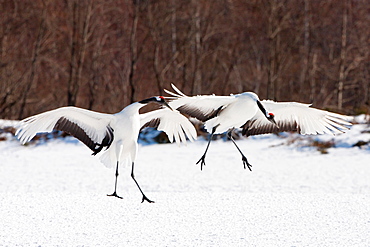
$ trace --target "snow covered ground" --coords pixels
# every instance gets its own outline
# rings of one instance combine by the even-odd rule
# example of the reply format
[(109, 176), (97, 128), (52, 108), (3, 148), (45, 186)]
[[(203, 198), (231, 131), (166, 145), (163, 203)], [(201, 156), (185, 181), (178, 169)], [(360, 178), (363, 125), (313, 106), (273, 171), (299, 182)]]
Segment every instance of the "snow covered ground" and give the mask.
[[(328, 154), (322, 154), (313, 147), (304, 147), (306, 138), (289, 145), (292, 137), (289, 133), (283, 139), (271, 134), (241, 140), (237, 142), (253, 166), (253, 171), (244, 170), (240, 156), (231, 142), (220, 140), (212, 142), (203, 171), (195, 163), (200, 157), (206, 146), (206, 141), (202, 139), (181, 147), (174, 144), (140, 145), (135, 171), (136, 178), (149, 199), (154, 200), (155, 204), (141, 203), (141, 194), (130, 177), (131, 167), (121, 167), (117, 192), (124, 200), (105, 196), (114, 190), (114, 170), (105, 168), (96, 157), (90, 155), (91, 151), (73, 138), (51, 140), (22, 147), (17, 140), (8, 136), (8, 140), (0, 142), (0, 246), (370, 246), (370, 149), (369, 144), (359, 148), (351, 146), (359, 140), (370, 141), (370, 134), (360, 133), (366, 125), (355, 125), (351, 131), (335, 138), (336, 148), (328, 148)], [(322, 136), (319, 140), (332, 140), (332, 136)]]

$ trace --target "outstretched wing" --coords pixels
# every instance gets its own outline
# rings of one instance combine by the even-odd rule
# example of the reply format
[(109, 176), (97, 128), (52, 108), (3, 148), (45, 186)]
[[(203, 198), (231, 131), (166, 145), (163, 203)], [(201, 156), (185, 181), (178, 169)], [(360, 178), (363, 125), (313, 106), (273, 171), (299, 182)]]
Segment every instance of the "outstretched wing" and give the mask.
[(140, 123), (141, 129), (148, 127), (153, 127), (165, 132), (169, 138), (170, 142), (176, 141), (178, 143), (182, 142), (186, 142), (186, 136), (190, 141), (194, 141), (197, 137), (197, 133), (192, 123), (185, 117), (177, 111), (170, 110), (170, 109), (165, 108), (163, 109), (156, 110), (146, 113), (140, 115)]
[(293, 102), (284, 102), (262, 101), (261, 102), (268, 112), (274, 113), (276, 125), (267, 120), (261, 111), (257, 111), (256, 115), (242, 126), (244, 135), (248, 136), (269, 133), (274, 133), (286, 131), (296, 131), (301, 134), (305, 135), (328, 134), (336, 134), (345, 132), (351, 125), (351, 118), (350, 117), (310, 107), (310, 104), (305, 104)]
[(113, 115), (107, 114), (99, 113), (75, 107), (63, 107), (57, 109), (45, 112), (25, 119), (20, 122), (16, 134), (17, 137), (21, 142), (23, 144), (31, 140), (37, 133), (44, 132), (50, 132), (54, 130), (59, 130), (67, 132), (77, 138), (92, 150), (94, 155), (101, 151), (103, 147), (109, 147), (112, 142), (114, 137), (113, 130), (110, 126), (110, 123), (113, 118)]
[(228, 105), (236, 100), (234, 97), (226, 96), (205, 95), (201, 95), (189, 97), (182, 93), (178, 88), (171, 84), (171, 85), (176, 93), (171, 92), (165, 89), (165, 92), (175, 97), (169, 97), (166, 99), (173, 100), (168, 103), (172, 108), (177, 110), (183, 114), (185, 114), (204, 122), (216, 116)]

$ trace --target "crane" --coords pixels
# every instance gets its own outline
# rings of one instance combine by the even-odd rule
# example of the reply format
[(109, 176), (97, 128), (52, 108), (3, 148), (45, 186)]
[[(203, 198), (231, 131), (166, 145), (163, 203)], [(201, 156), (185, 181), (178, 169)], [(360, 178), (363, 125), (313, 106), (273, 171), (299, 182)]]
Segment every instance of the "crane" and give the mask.
[(173, 97), (165, 97), (170, 100), (169, 105), (180, 112), (203, 122), (205, 128), (211, 135), (204, 153), (196, 163), (197, 164), (201, 163), (201, 170), (205, 163), (205, 158), (211, 141), (214, 134), (226, 133), (242, 156), (243, 166), (251, 171), (251, 165), (233, 138), (232, 133), (235, 128), (241, 128), (243, 135), (247, 136), (288, 131), (296, 131), (303, 135), (330, 134), (336, 134), (345, 132), (351, 126), (350, 117), (310, 107), (310, 104), (306, 104), (294, 102), (276, 102), (269, 100), (260, 101), (258, 95), (252, 92), (245, 92), (238, 94), (227, 96), (206, 95), (188, 96), (181, 92), (175, 85), (171, 84), (174, 91), (164, 90)]
[[(146, 201), (150, 203), (154, 202), (147, 197), (143, 192), (134, 176), (134, 166), (138, 148), (137, 140), (140, 130), (146, 127), (153, 127), (165, 132), (168, 135), (170, 142), (176, 141), (177, 143), (186, 142), (187, 138), (191, 141), (196, 140), (196, 132), (194, 127), (188, 119), (175, 110), (170, 107), (162, 96), (158, 96), (142, 100), (131, 104), (127, 106), (121, 111), (115, 114), (110, 114), (100, 113), (72, 106), (59, 108), (26, 118), (20, 122), (16, 134), (21, 143), (24, 144), (32, 139), (38, 132), (50, 132), (54, 130), (64, 131), (72, 135), (83, 143), (93, 151), (92, 155), (95, 155), (105, 149), (104, 153), (101, 155), (100, 160), (105, 166), (111, 167), (116, 163), (115, 182), (114, 192), (107, 196), (112, 196), (122, 199), (117, 193), (117, 179), (119, 175), (118, 170), (119, 164), (126, 162), (132, 165), (131, 176), (142, 194), (142, 202)], [(163, 108), (139, 115), (140, 108), (152, 102), (160, 104)]]

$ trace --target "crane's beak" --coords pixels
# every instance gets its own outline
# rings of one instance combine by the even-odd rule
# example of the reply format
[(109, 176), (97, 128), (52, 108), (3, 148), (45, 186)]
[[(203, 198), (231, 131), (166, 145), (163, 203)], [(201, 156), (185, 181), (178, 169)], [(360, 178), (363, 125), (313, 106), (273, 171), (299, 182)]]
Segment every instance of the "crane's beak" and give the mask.
[(272, 123), (279, 129), (279, 127), (274, 119), (273, 118), (268, 120)]
[(157, 103), (158, 103), (167, 107), (173, 111), (173, 110), (166, 101), (165, 98), (166, 97), (160, 96), (156, 97), (153, 98), (157, 99)]
[(163, 105), (167, 107), (173, 111), (173, 110), (170, 106), (165, 100), (163, 103)]

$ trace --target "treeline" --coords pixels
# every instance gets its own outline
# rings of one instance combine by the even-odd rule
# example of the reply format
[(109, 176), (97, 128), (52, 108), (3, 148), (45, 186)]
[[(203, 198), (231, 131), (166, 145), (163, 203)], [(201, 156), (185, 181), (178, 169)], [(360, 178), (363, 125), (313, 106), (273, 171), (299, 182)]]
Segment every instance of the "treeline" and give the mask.
[(246, 91), (254, 91), (263, 99), (267, 98), (283, 101), (297, 101), (311, 103), (318, 107), (350, 114), (370, 111), (370, 6), (368, 0), (217, 0), (213, 1), (203, 0), (66, 0), (62, 1), (44, 0), (2, 0), (0, 4), (0, 118), (18, 119), (47, 110), (66, 105), (73, 105), (104, 112), (117, 112), (129, 103), (154, 95), (164, 95), (163, 88), (170, 88), (171, 81), (189, 95), (214, 93), (224, 95)]

